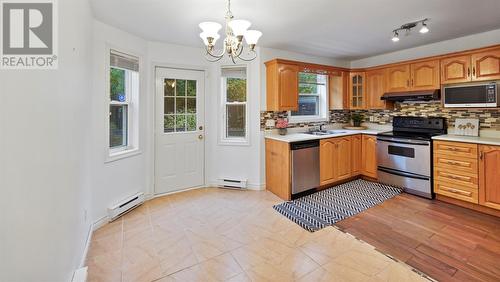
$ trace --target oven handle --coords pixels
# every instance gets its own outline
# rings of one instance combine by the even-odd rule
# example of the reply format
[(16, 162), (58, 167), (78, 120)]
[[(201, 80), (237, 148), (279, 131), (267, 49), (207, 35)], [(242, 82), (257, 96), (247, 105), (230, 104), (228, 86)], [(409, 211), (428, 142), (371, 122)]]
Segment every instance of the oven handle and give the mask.
[(379, 166), (378, 165), (378, 170), (391, 174), (405, 177), (417, 179), (426, 180), (430, 180), (430, 177), (427, 177), (422, 175), (410, 173), (392, 169), (386, 168)]
[(409, 139), (402, 139), (386, 137), (377, 137), (378, 142), (379, 141), (383, 141), (392, 143), (403, 144), (416, 145), (429, 146), (431, 142), (427, 141), (417, 141)]

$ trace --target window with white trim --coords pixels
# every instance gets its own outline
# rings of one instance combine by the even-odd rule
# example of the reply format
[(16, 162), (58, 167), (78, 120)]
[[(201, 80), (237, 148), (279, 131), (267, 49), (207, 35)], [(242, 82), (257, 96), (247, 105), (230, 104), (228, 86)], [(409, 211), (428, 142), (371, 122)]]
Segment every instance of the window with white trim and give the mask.
[(299, 72), (299, 100), (298, 111), (289, 111), (289, 121), (294, 123), (303, 122), (328, 121), (328, 115), (327, 82), (327, 75), (313, 73)]
[(246, 67), (223, 67), (221, 70), (222, 108), (223, 115), (222, 122), (222, 141), (237, 143), (244, 143), (248, 142), (248, 116), (247, 93), (247, 80)]
[(114, 50), (110, 50), (109, 79), (109, 124), (109, 150), (111, 155), (137, 148), (138, 103), (139, 87), (139, 58), (124, 54)]

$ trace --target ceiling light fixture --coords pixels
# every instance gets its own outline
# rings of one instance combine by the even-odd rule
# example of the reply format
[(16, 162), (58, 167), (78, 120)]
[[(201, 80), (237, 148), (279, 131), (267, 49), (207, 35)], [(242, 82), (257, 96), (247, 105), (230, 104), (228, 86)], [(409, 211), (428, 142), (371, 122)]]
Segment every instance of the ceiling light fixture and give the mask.
[(399, 39), (399, 35), (398, 32), (395, 31), (393, 36), (392, 39), (393, 42), (397, 42), (401, 39)]
[(426, 26), (426, 21), (430, 21), (428, 20), (430, 19), (426, 18), (425, 19), (413, 22), (407, 23), (402, 25), (398, 28), (393, 30), (394, 36), (392, 37), (392, 41), (394, 42), (398, 42), (399, 40), (399, 33), (397, 32), (404, 31), (406, 35), (409, 35), (411, 30), (417, 26), (419, 24), (423, 25), (419, 31), (419, 32), (423, 34), (427, 33), (430, 31), (427, 25)]
[[(227, 9), (225, 19), (226, 22), (225, 31), (226, 36), (223, 42), (223, 49), (220, 53), (216, 53), (215, 48), (215, 43), (220, 37), (218, 33), (222, 27), (219, 23), (213, 22), (203, 22), (198, 25), (202, 30), (200, 36), (206, 47), (206, 57), (208, 61), (215, 62), (221, 60), (226, 53), (235, 65), (237, 59), (245, 61), (250, 61), (256, 58), (255, 46), (262, 35), (262, 32), (255, 30), (247, 30), (251, 25), (250, 21), (242, 20), (235, 20), (230, 9), (230, 0), (228, 0)], [(244, 50), (243, 41), (243, 37), (248, 45), (247, 59), (242, 56)]]

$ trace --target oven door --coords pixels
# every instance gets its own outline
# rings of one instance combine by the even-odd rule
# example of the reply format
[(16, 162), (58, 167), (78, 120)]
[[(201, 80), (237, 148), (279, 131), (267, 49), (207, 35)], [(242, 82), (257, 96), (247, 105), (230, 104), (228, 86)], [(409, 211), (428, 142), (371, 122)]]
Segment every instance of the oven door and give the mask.
[(382, 168), (415, 174), (430, 177), (431, 173), (431, 164), (430, 160), (431, 154), (431, 141), (396, 138), (386, 137), (381, 136), (377, 138), (377, 154), (378, 166)]

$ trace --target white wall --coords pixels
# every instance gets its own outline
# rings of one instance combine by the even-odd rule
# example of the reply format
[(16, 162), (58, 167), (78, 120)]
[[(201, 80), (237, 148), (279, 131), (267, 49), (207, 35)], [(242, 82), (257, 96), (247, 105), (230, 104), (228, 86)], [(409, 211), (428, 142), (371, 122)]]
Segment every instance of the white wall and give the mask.
[(361, 68), (374, 66), (402, 61), (443, 54), (488, 46), (498, 44), (500, 44), (500, 29), (490, 31), (453, 39), (403, 50), (353, 61), (351, 63), (351, 68)]
[[(91, 159), (90, 171), (92, 192), (92, 218), (96, 221), (106, 216), (106, 209), (113, 204), (135, 193), (148, 190), (149, 181), (147, 177), (147, 157), (149, 136), (150, 132), (147, 131), (148, 119), (147, 107), (148, 101), (148, 72), (147, 41), (95, 20), (92, 25), (93, 34), (92, 59), (92, 91), (86, 95), (91, 96), (91, 103), (88, 109), (91, 114), (91, 149), (90, 153)], [(139, 146), (140, 154), (111, 162), (107, 162), (108, 149), (107, 131), (107, 125), (109, 109), (107, 104), (108, 94), (106, 79), (106, 63), (109, 59), (107, 48), (112, 48), (116, 50), (140, 57), (140, 69), (141, 73), (140, 80), (141, 85), (139, 102), (140, 108), (139, 115)]]
[(89, 68), (91, 33), (90, 27), (91, 19), (90, 9), (86, 0), (58, 0), (59, 14), (59, 68), (55, 70), (0, 70), (0, 276), (0, 281), (56, 281), (70, 281), (74, 270), (79, 266), (90, 225), (90, 218), (85, 220), (84, 214), (90, 207), (90, 193), (88, 179), (87, 160), (89, 137), (90, 76)]

